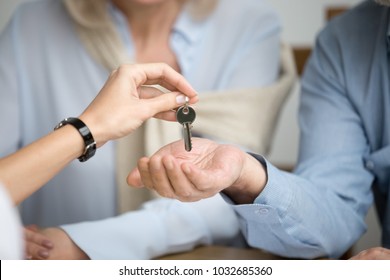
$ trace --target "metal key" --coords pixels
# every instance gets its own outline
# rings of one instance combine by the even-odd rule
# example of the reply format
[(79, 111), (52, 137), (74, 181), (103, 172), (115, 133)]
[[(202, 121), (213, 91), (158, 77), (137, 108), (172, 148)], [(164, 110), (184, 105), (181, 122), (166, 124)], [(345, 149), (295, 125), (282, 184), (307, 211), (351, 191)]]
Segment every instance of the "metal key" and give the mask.
[(188, 105), (187, 101), (183, 106), (179, 107), (176, 113), (177, 121), (181, 124), (183, 125), (183, 135), (185, 146), (185, 150), (187, 151), (191, 151), (192, 147), (191, 136), (191, 132), (192, 124), (196, 117), (196, 114), (194, 109)]

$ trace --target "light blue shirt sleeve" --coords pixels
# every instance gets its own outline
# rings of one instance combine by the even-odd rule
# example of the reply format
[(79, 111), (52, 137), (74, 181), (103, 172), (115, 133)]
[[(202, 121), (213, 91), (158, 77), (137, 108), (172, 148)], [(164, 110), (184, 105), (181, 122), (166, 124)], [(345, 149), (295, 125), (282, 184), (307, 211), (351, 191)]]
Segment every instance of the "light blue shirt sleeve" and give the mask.
[(224, 244), (238, 237), (240, 233), (237, 219), (232, 208), (224, 202), (219, 194), (211, 198), (192, 203), (184, 203), (176, 200), (166, 199), (158, 199), (145, 203), (141, 210), (129, 212), (113, 218), (92, 222), (87, 222), (61, 226), (71, 236), (73, 241), (92, 259), (149, 259), (171, 253), (175, 253), (192, 249), (198, 245), (204, 245), (213, 243)]
[(343, 78), (337, 42), (322, 34), (317, 41), (315, 49), (307, 65), (303, 79), (299, 118), (301, 132), (299, 162), (294, 174), (283, 172), (277, 169), (269, 162), (259, 157), (267, 169), (268, 179), (265, 188), (252, 205), (233, 205), (239, 217), (242, 230), (249, 244), (254, 247), (262, 248), (282, 256), (297, 258), (314, 258), (323, 256), (337, 258), (356, 242), (366, 229), (364, 218), (373, 200), (371, 190), (373, 175), (365, 168), (363, 158), (368, 153), (369, 148), (362, 121), (354, 105), (348, 97)]

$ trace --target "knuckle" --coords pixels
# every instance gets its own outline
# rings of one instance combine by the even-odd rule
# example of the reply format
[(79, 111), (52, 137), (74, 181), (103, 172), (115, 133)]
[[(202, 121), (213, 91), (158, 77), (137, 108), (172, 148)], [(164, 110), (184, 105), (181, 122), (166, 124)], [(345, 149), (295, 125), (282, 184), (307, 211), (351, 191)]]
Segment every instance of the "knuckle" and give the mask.
[(185, 189), (181, 189), (177, 191), (177, 195), (182, 198), (186, 200), (191, 199), (192, 195), (191, 191)]

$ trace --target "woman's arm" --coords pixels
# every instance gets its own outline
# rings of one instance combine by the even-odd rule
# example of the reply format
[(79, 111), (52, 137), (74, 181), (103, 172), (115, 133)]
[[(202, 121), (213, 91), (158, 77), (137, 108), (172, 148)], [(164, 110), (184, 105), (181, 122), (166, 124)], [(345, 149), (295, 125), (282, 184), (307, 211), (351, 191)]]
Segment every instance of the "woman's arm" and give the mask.
[[(142, 65), (125, 65), (112, 72), (106, 83), (97, 96), (79, 117), (91, 132), (98, 148), (108, 141), (120, 138), (134, 131), (146, 120), (154, 116), (167, 120), (175, 120), (175, 113), (171, 110), (185, 102), (185, 96), (190, 97), (190, 104), (197, 101), (196, 93), (183, 77), (165, 64), (146, 64)], [(67, 125), (36, 141), (20, 150), (0, 160), (0, 181), (4, 183), (15, 203), (21, 202), (49, 180), (69, 163), (84, 153), (85, 145), (79, 132), (72, 125)], [(175, 92), (164, 94), (155, 88), (142, 86), (142, 85), (159, 84)]]

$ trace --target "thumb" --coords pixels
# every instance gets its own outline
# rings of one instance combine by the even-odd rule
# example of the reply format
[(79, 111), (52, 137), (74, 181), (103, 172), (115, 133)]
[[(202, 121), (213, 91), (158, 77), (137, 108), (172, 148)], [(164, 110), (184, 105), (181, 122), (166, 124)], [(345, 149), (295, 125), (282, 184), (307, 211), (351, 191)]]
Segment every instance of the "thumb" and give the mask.
[(130, 186), (134, 187), (139, 188), (143, 187), (143, 182), (142, 182), (140, 174), (138, 168), (134, 168), (128, 175), (127, 180), (127, 184)]
[(171, 110), (185, 104), (186, 100), (186, 96), (180, 93), (176, 92), (172, 92), (164, 94), (163, 94), (153, 98), (144, 100), (146, 101), (152, 115), (155, 115), (159, 113)]

